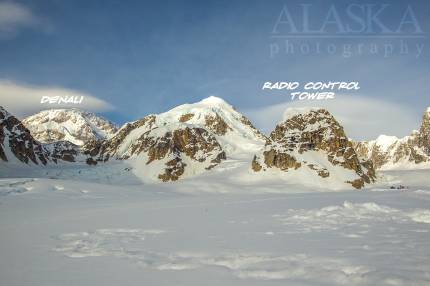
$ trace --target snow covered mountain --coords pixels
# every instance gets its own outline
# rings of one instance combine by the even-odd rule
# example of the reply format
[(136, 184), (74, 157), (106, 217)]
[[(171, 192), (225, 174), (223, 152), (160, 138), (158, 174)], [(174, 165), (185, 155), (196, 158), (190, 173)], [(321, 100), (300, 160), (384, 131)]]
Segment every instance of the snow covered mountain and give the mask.
[(0, 163), (2, 163), (4, 167), (11, 167), (10, 162), (16, 166), (23, 166), (22, 163), (29, 165), (33, 164), (40, 165), (46, 165), (55, 164), (61, 161), (72, 162), (81, 161), (85, 161), (86, 157), (81, 155), (80, 148), (76, 145), (67, 141), (58, 141), (51, 143), (41, 143), (33, 137), (30, 131), (24, 126), (20, 120), (13, 116), (0, 106)]
[(76, 109), (53, 109), (49, 110), (46, 110), (25, 118), (22, 122), (30, 131), (34, 138), (43, 143), (52, 143), (58, 141), (68, 141), (76, 145), (81, 146), (87, 142), (93, 140), (99, 140), (112, 137), (117, 130), (117, 127), (109, 121), (92, 113), (83, 111)]
[(210, 97), (194, 104), (184, 104), (164, 113), (156, 115), (149, 115), (137, 121), (125, 124), (113, 137), (101, 143), (93, 141), (83, 146), (84, 152), (92, 156), (98, 161), (106, 161), (111, 158), (124, 160), (128, 159), (133, 164), (135, 172), (142, 177), (167, 181), (176, 181), (179, 177), (198, 174), (214, 167), (229, 156), (239, 153), (247, 152), (249, 153), (263, 146), (265, 137), (251, 124), (249, 120), (220, 98)]
[[(89, 165), (103, 165), (104, 172), (111, 168), (119, 168), (131, 173), (141, 180), (150, 182), (159, 181), (169, 182), (203, 173), (221, 164), (217, 171), (230, 170), (239, 180), (258, 180), (262, 177), (256, 175), (277, 173), (282, 178), (298, 184), (311, 182), (316, 186), (322, 186), (328, 189), (341, 189), (347, 187), (363, 188), (364, 184), (373, 182), (375, 177), (372, 162), (360, 159), (339, 123), (325, 110), (316, 108), (288, 109), (284, 116), (284, 121), (278, 125), (268, 138), (255, 128), (248, 119), (223, 100), (215, 97), (210, 97), (196, 103), (181, 105), (161, 114), (153, 114), (136, 121), (125, 124), (112, 136), (114, 128), (113, 124), (94, 115), (77, 110), (53, 110), (41, 112), (26, 119), (26, 124), (33, 126), (33, 132), (47, 143), (39, 143), (17, 118), (15, 124), (21, 124), (23, 131), (35, 147), (35, 151), (24, 152), (15, 148), (17, 157), (34, 152), (33, 156), (25, 155), (30, 161), (43, 163), (64, 161), (81, 163), (85, 162)], [(416, 141), (425, 143), (424, 137), (420, 135)], [(86, 168), (81, 164), (77, 164), (76, 168)], [(87, 172), (96, 174), (99, 169)], [(22, 140), (16, 140), (18, 146)], [(29, 142), (24, 146), (32, 146)]]
[(189, 125), (196, 126), (207, 129), (214, 135), (228, 155), (231, 155), (238, 152), (249, 152), (260, 148), (266, 139), (264, 135), (252, 125), (252, 124), (245, 116), (238, 112), (229, 104), (222, 99), (214, 96), (211, 96), (201, 101), (193, 104), (186, 104), (178, 106), (164, 113), (158, 115), (156, 120), (158, 125), (164, 125), (176, 122), (181, 122)]
[(36, 141), (32, 136), (29, 131), (18, 119), (7, 112), (4, 108), (0, 106), (0, 161), (14, 163), (30, 163), (46, 165), (50, 159), (49, 154), (44, 148), (42, 144)]
[(401, 138), (393, 136), (380, 135), (376, 140), (359, 142), (354, 143), (354, 147), (359, 155), (373, 161), (375, 168), (382, 169), (405, 169), (426, 168), (430, 167), (430, 108), (428, 108), (423, 116), (422, 123), (419, 130), (414, 130), (411, 135)]
[(252, 169), (256, 172), (279, 172), (288, 179), (303, 183), (311, 181), (318, 185), (342, 188), (345, 184), (349, 184), (356, 188), (362, 188), (364, 184), (373, 182), (376, 178), (371, 161), (361, 161), (357, 155), (343, 128), (328, 111), (318, 108), (290, 108), (285, 111), (283, 122), (279, 123), (268, 139), (263, 150), (255, 155), (252, 164)]

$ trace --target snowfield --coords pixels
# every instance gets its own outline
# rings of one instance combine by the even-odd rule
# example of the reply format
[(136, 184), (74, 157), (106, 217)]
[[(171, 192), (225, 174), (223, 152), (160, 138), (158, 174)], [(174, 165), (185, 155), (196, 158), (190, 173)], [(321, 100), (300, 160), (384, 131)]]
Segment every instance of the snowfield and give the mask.
[[(430, 285), (430, 181), (427, 170), (382, 173), (379, 184), (360, 191), (346, 191), (326, 192), (312, 188), (293, 185), (254, 185), (254, 189), (228, 182), (228, 189), (220, 177), (184, 180), (174, 184), (126, 184), (113, 181), (97, 182), (41, 178), (0, 179), (0, 284), (5, 286), (50, 285), (302, 285)], [(409, 189), (389, 189), (393, 186), (405, 185)]]

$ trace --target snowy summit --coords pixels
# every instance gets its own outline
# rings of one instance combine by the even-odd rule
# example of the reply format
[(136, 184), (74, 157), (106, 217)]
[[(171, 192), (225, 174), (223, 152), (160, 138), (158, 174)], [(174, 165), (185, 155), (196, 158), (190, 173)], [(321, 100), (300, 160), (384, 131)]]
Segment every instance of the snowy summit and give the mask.
[(112, 137), (117, 130), (117, 128), (114, 124), (107, 120), (90, 112), (83, 111), (78, 109), (49, 109), (25, 118), (22, 122), (31, 132), (34, 137), (41, 142), (46, 143), (50, 143), (58, 141), (68, 141), (76, 145), (80, 146), (92, 140), (99, 140)]

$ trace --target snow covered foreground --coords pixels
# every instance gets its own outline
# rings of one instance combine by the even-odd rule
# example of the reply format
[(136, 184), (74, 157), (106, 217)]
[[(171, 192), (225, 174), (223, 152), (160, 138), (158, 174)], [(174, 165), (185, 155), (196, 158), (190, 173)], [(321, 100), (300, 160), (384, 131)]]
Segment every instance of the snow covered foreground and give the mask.
[[(0, 285), (14, 286), (37, 285), (241, 285), (430, 285), (430, 181), (427, 170), (402, 172), (387, 172), (381, 185), (363, 191), (315, 192), (311, 189), (286, 189), (284, 193), (263, 193), (241, 191), (225, 193), (201, 192), (198, 184), (187, 186), (195, 188), (186, 192), (177, 192), (176, 184), (134, 185), (119, 185), (55, 179), (35, 179), (25, 178), (0, 180)], [(389, 184), (411, 186), (408, 190), (387, 190)]]

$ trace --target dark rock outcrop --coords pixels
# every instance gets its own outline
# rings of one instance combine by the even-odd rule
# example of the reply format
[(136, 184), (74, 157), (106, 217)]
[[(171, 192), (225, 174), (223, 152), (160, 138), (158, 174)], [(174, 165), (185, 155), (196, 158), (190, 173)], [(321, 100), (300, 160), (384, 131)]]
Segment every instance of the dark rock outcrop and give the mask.
[(31, 162), (35, 164), (41, 164), (46, 165), (50, 159), (49, 154), (42, 144), (35, 140), (30, 133), (30, 131), (15, 117), (11, 115), (2, 107), (0, 107), (0, 159), (4, 161), (9, 161), (13, 158), (8, 158), (6, 154), (6, 148), (8, 148), (13, 155), (20, 161), (24, 163), (28, 163)]
[(205, 118), (205, 124), (207, 128), (208, 128), (217, 135), (224, 135), (226, 134), (228, 130), (232, 130), (232, 128), (228, 126), (228, 124), (217, 114), (213, 115), (207, 115)]
[(357, 155), (352, 144), (348, 139), (342, 127), (329, 112), (323, 109), (311, 109), (292, 114), (282, 123), (277, 125), (275, 129), (271, 134), (265, 145), (263, 152), (255, 156), (252, 165), (253, 171), (260, 171), (269, 168), (277, 168), (283, 171), (293, 170), (307, 166), (309, 169), (314, 170), (317, 175), (323, 178), (329, 177), (330, 173), (324, 166), (320, 166), (317, 162), (309, 162), (301, 158), (304, 153), (311, 151), (316, 151), (325, 154), (328, 164), (335, 166), (339, 166), (352, 171), (357, 175), (357, 179), (353, 181), (344, 181), (356, 188), (362, 188), (365, 183), (372, 183), (375, 179), (375, 174), (371, 162), (362, 162)]
[(51, 158), (55, 163), (59, 160), (70, 162), (74, 162), (76, 161), (76, 157), (78, 156), (80, 152), (80, 148), (76, 145), (67, 141), (59, 141), (51, 143), (47, 144), (44, 144), (44, 146), (48, 151)]
[[(155, 115), (149, 115), (140, 120), (127, 124), (119, 130), (115, 136), (108, 140), (102, 142), (98, 141), (91, 141), (82, 147), (84, 154), (92, 157), (94, 161), (87, 161), (87, 163), (92, 164), (96, 161), (107, 161), (112, 159), (123, 160), (139, 157), (139, 160), (144, 160), (149, 169), (153, 165), (160, 168), (158, 178), (163, 181), (176, 181), (185, 173), (188, 167), (193, 168), (190, 164), (198, 166), (197, 169), (209, 170), (226, 158), (225, 153), (216, 138), (207, 130), (203, 128), (189, 126), (180, 122), (167, 125), (161, 124), (157, 124)], [(153, 163), (163, 161), (163, 168)]]

